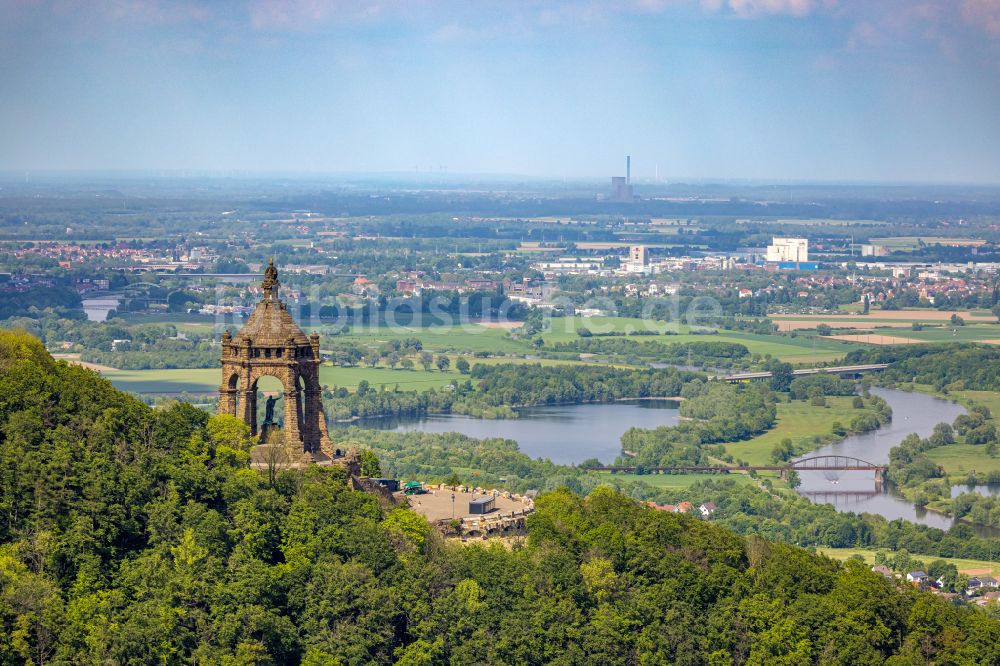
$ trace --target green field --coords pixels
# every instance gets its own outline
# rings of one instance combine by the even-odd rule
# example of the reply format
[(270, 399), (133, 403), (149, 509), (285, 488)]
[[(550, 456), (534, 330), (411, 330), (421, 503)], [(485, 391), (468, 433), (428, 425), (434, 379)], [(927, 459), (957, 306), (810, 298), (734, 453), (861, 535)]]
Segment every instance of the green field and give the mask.
[[(101, 372), (119, 389), (136, 393), (208, 393), (218, 390), (221, 377), (219, 368), (202, 369), (118, 370)], [(421, 369), (403, 370), (380, 367), (374, 368), (359, 367), (345, 368), (330, 366), (322, 366), (320, 372), (320, 384), (331, 387), (340, 386), (354, 389), (360, 381), (367, 380), (372, 386), (377, 388), (383, 385), (392, 390), (397, 384), (402, 390), (420, 390), (443, 386), (455, 379), (464, 380), (465, 376), (453, 370), (443, 373), (437, 370), (425, 371)]]
[[(402, 390), (421, 390), (445, 386), (454, 380), (463, 381), (469, 378), (454, 369), (456, 356), (451, 356), (452, 366), (446, 373), (436, 370), (425, 371), (418, 365), (414, 370), (394, 369), (381, 366), (373, 368), (359, 366), (355, 367), (321, 366), (320, 379), (322, 385), (332, 387), (345, 387), (352, 390), (364, 379), (374, 388), (386, 387), (391, 390), (397, 386)], [(217, 391), (221, 378), (219, 369), (209, 368), (205, 369), (116, 370), (101, 372), (119, 389), (136, 393), (205, 393)], [(500, 357), (485, 359), (468, 358), (470, 364), (535, 363), (546, 365), (578, 364), (580, 362), (542, 359), (538, 360)]]
[(665, 344), (685, 344), (697, 342), (726, 342), (745, 345), (751, 354), (768, 355), (792, 363), (801, 364), (834, 361), (861, 346), (857, 344), (811, 336), (796, 336), (763, 335), (738, 331), (720, 331), (714, 335), (699, 335), (690, 333), (690, 325), (617, 317), (586, 317), (551, 319), (551, 329), (542, 335), (547, 345), (579, 339), (577, 328), (584, 327), (594, 332), (625, 332), (640, 330), (675, 331), (677, 335), (653, 336), (636, 336), (628, 339), (644, 342), (656, 341)]
[[(1000, 471), (1000, 457), (992, 458), (987, 454), (983, 445), (972, 445), (956, 444), (931, 449), (925, 453), (935, 463), (942, 466), (951, 481), (955, 483), (965, 481), (971, 471), (975, 471), (979, 476), (995, 471)], [(989, 391), (961, 390), (951, 391), (946, 395), (936, 391), (931, 386), (918, 384), (908, 384), (901, 387), (939, 397), (943, 399), (955, 401), (967, 407), (978, 403), (989, 408), (995, 419), (1000, 415), (1000, 393)]]
[(527, 342), (512, 339), (506, 330), (489, 328), (472, 323), (458, 326), (438, 326), (422, 327), (400, 326), (352, 326), (347, 334), (336, 336), (323, 336), (323, 345), (333, 345), (341, 341), (347, 341), (375, 348), (392, 339), (416, 338), (420, 340), (424, 348), (431, 351), (482, 352), (514, 354), (532, 353), (533, 349)]
[[(678, 334), (659, 336), (636, 336), (628, 339), (644, 342), (657, 341), (666, 344), (715, 341), (744, 344), (752, 354), (775, 357), (796, 364), (804, 364), (836, 361), (848, 352), (858, 348), (858, 344), (809, 336), (761, 335), (736, 331), (721, 331), (715, 335), (691, 335), (689, 325), (623, 317), (569, 317), (550, 319), (550, 329), (541, 335), (547, 345), (580, 339), (576, 331), (583, 326), (596, 333), (653, 330), (661, 332), (670, 331)], [(477, 352), (519, 355), (536, 353), (528, 341), (514, 339), (507, 330), (467, 323), (462, 325), (418, 326), (352, 326), (347, 334), (323, 337), (323, 348), (332, 347), (341, 341), (375, 349), (391, 339), (418, 338), (425, 349), (435, 352), (471, 354)], [(150, 315), (131, 319), (145, 323), (172, 323), (182, 330), (201, 333), (208, 333), (216, 323), (209, 318), (193, 318), (189, 315)]]
[[(649, 319), (595, 316), (596, 317), (557, 317), (549, 319), (550, 327), (542, 336), (546, 344), (571, 341), (579, 339), (577, 331), (582, 328), (588, 329), (594, 333), (608, 333), (612, 332), (629, 333), (635, 331), (655, 331), (660, 332), (669, 331), (685, 333), (689, 330), (688, 326), (676, 323), (671, 323)], [(630, 339), (642, 341), (658, 340), (668, 342), (675, 342), (675, 336), (638, 336)]]
[(818, 407), (810, 405), (808, 401), (795, 401), (777, 404), (777, 422), (774, 428), (763, 434), (746, 441), (725, 444), (726, 451), (736, 459), (743, 460), (755, 465), (764, 465), (771, 464), (771, 452), (774, 446), (784, 439), (789, 437), (799, 449), (815, 448), (811, 441), (815, 435), (829, 435), (834, 422), (839, 421), (846, 426), (853, 417), (862, 410), (852, 408), (852, 397), (828, 397), (826, 400), (828, 407)]
[(926, 452), (927, 457), (937, 464), (943, 467), (947, 475), (953, 480), (964, 481), (973, 470), (980, 476), (996, 471), (1000, 471), (1000, 458), (991, 458), (985, 451), (985, 446), (977, 445), (956, 444), (932, 449)]
[(892, 332), (886, 332), (887, 335), (893, 335), (930, 342), (973, 342), (985, 340), (1000, 340), (1000, 324), (975, 324), (974, 325), (956, 326), (949, 325), (938, 327), (928, 327), (920, 331), (915, 331), (904, 328), (897, 328)]
[(976, 403), (981, 404), (989, 408), (995, 419), (1000, 417), (1000, 392), (988, 391), (965, 390), (959, 391), (952, 391), (948, 397), (953, 399), (957, 397), (959, 402), (963, 404), (971, 404)]
[(166, 394), (187, 392), (192, 393), (204, 393), (217, 391), (221, 380), (220, 370), (216, 368), (200, 369), (129, 370), (104, 371), (101, 374), (121, 390), (137, 393)]
[[(925, 565), (936, 560), (943, 560), (956, 566), (960, 573), (971, 570), (978, 570), (977, 573), (989, 569), (995, 577), (1000, 571), (1000, 563), (981, 560), (939, 557), (930, 555), (915, 554), (911, 553), (911, 557), (923, 561)], [(821, 553), (836, 560), (845, 560), (854, 555), (861, 555), (869, 565), (874, 565), (876, 550), (852, 548), (829, 548), (823, 547), (816, 550)]]

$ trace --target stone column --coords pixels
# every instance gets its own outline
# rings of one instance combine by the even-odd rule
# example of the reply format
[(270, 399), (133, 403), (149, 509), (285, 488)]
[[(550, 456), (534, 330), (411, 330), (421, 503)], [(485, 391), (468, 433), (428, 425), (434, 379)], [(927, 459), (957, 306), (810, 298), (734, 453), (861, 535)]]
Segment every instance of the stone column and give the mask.
[[(293, 383), (286, 383), (284, 396), (285, 406), (284, 433), (291, 450), (296, 452), (301, 450), (301, 445), (302, 439), (300, 414), (299, 407), (300, 393)], [(297, 444), (299, 445), (298, 450), (293, 446)]]
[(225, 378), (229, 373), (225, 371), (223, 373), (224, 377), (223, 382), (219, 388), (219, 401), (217, 411), (218, 414), (223, 414), (236, 415), (236, 410), (238, 394), (238, 390), (230, 388), (228, 382)]
[(251, 435), (257, 435), (257, 419), (256, 388), (244, 388), (240, 393), (240, 402), (237, 416), (245, 423), (249, 425), (251, 429)]

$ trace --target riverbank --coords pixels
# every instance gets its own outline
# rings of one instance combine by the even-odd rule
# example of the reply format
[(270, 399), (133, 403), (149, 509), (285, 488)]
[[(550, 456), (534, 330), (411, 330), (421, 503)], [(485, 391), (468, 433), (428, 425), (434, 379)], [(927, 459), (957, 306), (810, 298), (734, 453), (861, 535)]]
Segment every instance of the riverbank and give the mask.
[(853, 397), (848, 396), (825, 397), (825, 406), (816, 406), (807, 401), (778, 402), (775, 426), (766, 432), (748, 440), (728, 443), (724, 445), (726, 453), (734, 458), (752, 465), (766, 465), (772, 463), (772, 450), (788, 438), (798, 455), (811, 452), (823, 446), (833, 444), (847, 438), (847, 433), (839, 435), (833, 433), (833, 426), (838, 423), (846, 427), (858, 414), (875, 412), (870, 407), (858, 408), (853, 407)]
[[(956, 443), (935, 448), (926, 452), (927, 457), (943, 468), (949, 485), (965, 484), (973, 474), (979, 483), (985, 483), (990, 475), (1000, 475), (1000, 455), (989, 455), (984, 445), (973, 445)], [(936, 390), (930, 385), (909, 383), (896, 385), (903, 390), (910, 390), (953, 402), (970, 410), (977, 406), (986, 407), (992, 415), (992, 422), (997, 425), (997, 418), (1000, 413), (1000, 392), (972, 390), (953, 390), (945, 392)]]
[[(979, 529), (995, 529), (994, 507), (995, 499), (987, 494), (964, 490), (959, 493), (971, 492), (974, 496), (970, 503), (968, 495), (960, 500), (953, 497), (955, 486), (986, 484), (1000, 480), (1000, 448), (995, 444), (966, 444), (963, 437), (956, 432), (956, 442), (928, 449), (922, 452), (928, 461), (943, 471), (943, 476), (914, 482), (896, 489), (903, 496), (926, 510), (953, 519), (957, 517)], [(957, 389), (939, 390), (926, 384), (906, 383), (895, 386), (941, 399), (966, 408), (970, 414), (984, 407), (989, 410), (991, 417), (984, 422), (996, 428), (1000, 404), (1000, 393), (990, 391)], [(951, 424), (953, 420), (941, 419)]]
[(372, 421), (390, 419), (418, 419), (433, 416), (445, 416), (454, 415), (486, 420), (515, 420), (519, 418), (519, 411), (542, 408), (590, 405), (609, 405), (619, 403), (644, 402), (668, 402), (679, 403), (685, 400), (680, 396), (647, 396), (645, 397), (625, 397), (603, 401), (593, 400), (550, 403), (521, 404), (513, 406), (504, 405), (500, 407), (488, 408), (474, 412), (470, 412), (453, 409), (449, 411), (411, 411), (393, 414), (375, 414), (362, 416), (356, 415), (349, 417), (329, 419), (332, 424), (356, 424), (364, 427), (364, 421), (368, 420)]

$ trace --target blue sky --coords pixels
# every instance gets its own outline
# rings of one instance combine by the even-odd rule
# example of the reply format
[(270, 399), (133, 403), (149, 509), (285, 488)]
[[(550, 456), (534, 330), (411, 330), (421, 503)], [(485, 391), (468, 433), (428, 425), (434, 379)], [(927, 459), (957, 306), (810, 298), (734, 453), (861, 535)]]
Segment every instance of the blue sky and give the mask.
[(321, 0), (0, 0), (0, 170), (184, 169), (263, 172), (379, 172), (447, 169), (449, 173), (504, 173), (573, 178), (617, 174), (629, 152), (637, 178), (694, 179), (983, 182), (1000, 184), (1000, 0), (606, 0), (602, 2), (546, 0), (387, 1)]

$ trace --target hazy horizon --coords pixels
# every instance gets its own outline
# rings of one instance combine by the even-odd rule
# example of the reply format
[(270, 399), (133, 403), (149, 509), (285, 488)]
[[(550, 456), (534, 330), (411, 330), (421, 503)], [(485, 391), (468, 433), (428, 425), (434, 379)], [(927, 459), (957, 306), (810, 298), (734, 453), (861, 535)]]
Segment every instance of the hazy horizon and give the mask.
[(237, 177), (383, 177), (517, 179), (583, 182), (624, 174), (624, 156), (630, 153), (636, 182), (753, 184), (1000, 185), (1000, 0), (885, 0), (609, 0), (605, 2), (364, 2), (352, 0), (179, 0), (105, 0), (81, 5), (60, 0), (0, 0), (0, 84), (7, 102), (0, 107), (0, 171), (13, 175), (31, 172), (102, 174), (244, 174)]

